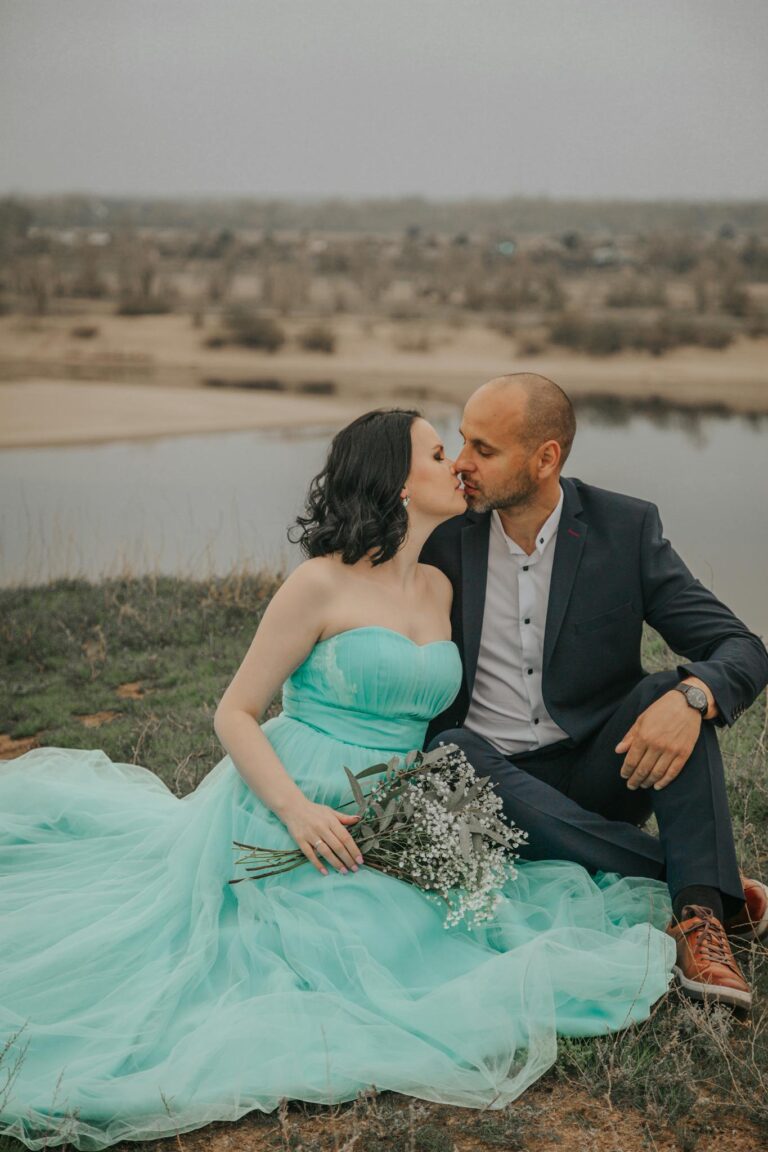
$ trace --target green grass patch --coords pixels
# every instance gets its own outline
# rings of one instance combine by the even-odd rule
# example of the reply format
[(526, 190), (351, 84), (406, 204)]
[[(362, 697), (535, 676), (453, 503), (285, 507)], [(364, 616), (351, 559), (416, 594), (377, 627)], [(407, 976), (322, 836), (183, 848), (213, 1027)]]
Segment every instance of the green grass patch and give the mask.
[(33, 736), (40, 745), (102, 749), (115, 761), (143, 764), (180, 795), (192, 789), (224, 754), (213, 730), (213, 716), (217, 703), (244, 655), (279, 578), (257, 575), (198, 582), (151, 577), (91, 584), (84, 581), (60, 581), (48, 586), (0, 591), (0, 732), (14, 740)]

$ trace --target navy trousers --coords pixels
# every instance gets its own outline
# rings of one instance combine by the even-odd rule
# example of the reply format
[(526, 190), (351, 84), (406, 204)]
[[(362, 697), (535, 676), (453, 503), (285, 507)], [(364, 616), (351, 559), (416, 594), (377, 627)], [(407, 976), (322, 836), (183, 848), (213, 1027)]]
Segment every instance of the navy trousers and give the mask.
[[(613, 751), (639, 714), (680, 680), (676, 671), (647, 675), (625, 699), (599, 733), (580, 746), (567, 741), (507, 758), (486, 740), (464, 727), (441, 732), (428, 747), (433, 748), (442, 742), (458, 744), (479, 776), (489, 776), (503, 801), (505, 816), (529, 833), (528, 844), (521, 848), (522, 859), (571, 859), (593, 872), (601, 871), (665, 879), (673, 899), (684, 887), (703, 884), (721, 891), (726, 918), (741, 910), (744, 901), (727, 799), (722, 758), (714, 726), (705, 722), (690, 758), (677, 778), (663, 789), (629, 789), (619, 772), (625, 757)], [(657, 819), (659, 839), (641, 827), (653, 812)]]

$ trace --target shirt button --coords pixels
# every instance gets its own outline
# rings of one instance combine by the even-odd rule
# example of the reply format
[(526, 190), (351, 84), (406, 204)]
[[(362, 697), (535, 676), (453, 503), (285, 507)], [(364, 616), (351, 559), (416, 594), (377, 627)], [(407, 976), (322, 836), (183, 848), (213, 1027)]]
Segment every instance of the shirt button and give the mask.
[(527, 572), (529, 570), (529, 566), (527, 564), (525, 567), (524, 565), (522, 570)]
[(530, 668), (527, 670), (527, 674), (532, 675), (534, 670), (531, 668)]
[(530, 618), (525, 618), (524, 621), (525, 624), (530, 624)]
[(534, 725), (538, 725), (539, 723), (539, 719), (537, 718), (533, 720)]

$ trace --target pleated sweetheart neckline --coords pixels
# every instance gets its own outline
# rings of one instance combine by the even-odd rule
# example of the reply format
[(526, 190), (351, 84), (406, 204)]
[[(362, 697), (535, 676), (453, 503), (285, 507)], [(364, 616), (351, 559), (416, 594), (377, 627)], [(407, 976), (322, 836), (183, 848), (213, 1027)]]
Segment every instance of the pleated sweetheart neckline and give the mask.
[(382, 631), (399, 637), (415, 647), (420, 648), (426, 648), (437, 645), (442, 645), (447, 644), (454, 645), (454, 641), (450, 639), (431, 641), (421, 644), (399, 631), (385, 626), (372, 625), (370, 626), (360, 626), (344, 630), (316, 642), (315, 647), (325, 644), (342, 636), (357, 632), (378, 631)]

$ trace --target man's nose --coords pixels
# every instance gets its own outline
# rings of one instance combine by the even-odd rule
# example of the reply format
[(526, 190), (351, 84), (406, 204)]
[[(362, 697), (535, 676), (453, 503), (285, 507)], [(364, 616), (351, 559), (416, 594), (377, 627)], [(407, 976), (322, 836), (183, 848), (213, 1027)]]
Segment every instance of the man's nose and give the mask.
[(457, 473), (471, 471), (471, 465), (463, 450), (462, 450), (453, 462), (453, 470)]

